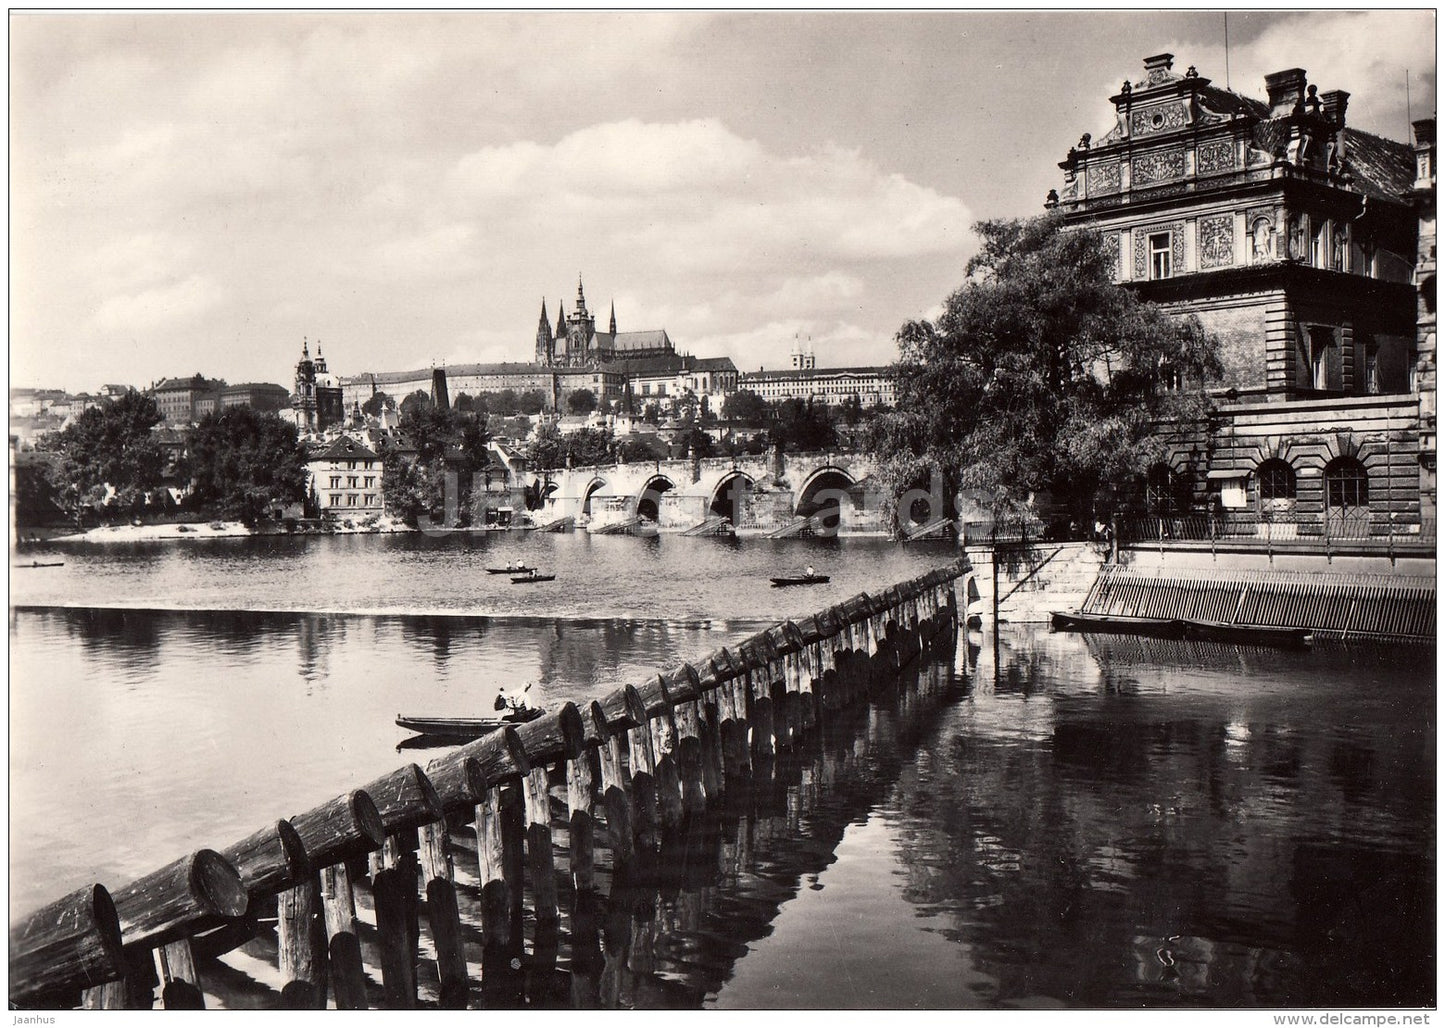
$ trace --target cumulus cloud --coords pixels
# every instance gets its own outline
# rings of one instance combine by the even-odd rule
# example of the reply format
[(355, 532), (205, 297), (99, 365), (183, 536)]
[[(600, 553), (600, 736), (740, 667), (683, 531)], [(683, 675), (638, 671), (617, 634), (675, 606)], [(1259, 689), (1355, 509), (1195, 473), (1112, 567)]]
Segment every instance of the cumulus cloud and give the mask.
[[(118, 338), (127, 339), (168, 329), (204, 314), (216, 306), (225, 294), (218, 284), (200, 275), (192, 275), (180, 280), (150, 287), (135, 293), (116, 293), (104, 300), (90, 319), (88, 327), (102, 338)], [(176, 337), (167, 332), (166, 336), (173, 344)]]

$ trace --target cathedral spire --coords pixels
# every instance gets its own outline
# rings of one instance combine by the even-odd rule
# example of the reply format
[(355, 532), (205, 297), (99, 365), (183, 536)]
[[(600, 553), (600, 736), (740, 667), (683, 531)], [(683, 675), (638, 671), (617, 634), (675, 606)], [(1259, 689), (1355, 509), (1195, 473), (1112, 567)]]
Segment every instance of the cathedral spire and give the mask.
[(578, 289), (577, 292), (577, 314), (585, 314), (587, 309), (584, 295), (582, 278), (579, 271)]
[(536, 333), (535, 354), (536, 363), (545, 365), (551, 363), (553, 335), (547, 312), (545, 298), (543, 296), (538, 328)]
[(617, 335), (617, 327), (615, 315), (615, 299), (611, 304), (611, 310), (609, 322), (609, 334), (613, 336)]
[(555, 338), (560, 338), (566, 335), (566, 324), (565, 305), (564, 301), (559, 301), (559, 313), (555, 329)]

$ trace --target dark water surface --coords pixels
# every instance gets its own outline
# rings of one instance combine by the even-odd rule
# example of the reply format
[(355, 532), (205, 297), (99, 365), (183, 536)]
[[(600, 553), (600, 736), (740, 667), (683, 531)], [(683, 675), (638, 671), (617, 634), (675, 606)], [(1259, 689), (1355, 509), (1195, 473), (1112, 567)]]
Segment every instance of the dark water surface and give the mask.
[[(911, 1007), (1432, 1005), (1435, 1000), (1435, 681), (1433, 648), (1325, 645), (1307, 653), (1077, 635), (1010, 626), (918, 671), (927, 689), (891, 688), (820, 733), (759, 786), (668, 849), (641, 882), (614, 882), (613, 907), (632, 911), (625, 967), (594, 990), (625, 1006)], [(827, 546), (536, 536), (517, 541), (575, 580), (525, 601), (475, 570), (515, 555), (506, 547), (380, 537), (67, 551), (66, 580), (13, 577), (14, 601), (161, 606), (466, 611), (493, 617), (25, 608), (11, 613), (11, 917), (90, 880), (116, 885), (201, 845), (220, 846), (431, 751), (397, 751), (396, 712), (467, 714), (488, 703), (498, 681), (538, 680), (543, 700), (582, 699), (753, 631), (755, 620), (800, 614), (948, 560), (951, 553), (858, 543)], [(803, 561), (836, 576), (828, 588), (768, 591), (757, 579)], [(265, 968), (245, 965), (217, 1005), (266, 1004)]]

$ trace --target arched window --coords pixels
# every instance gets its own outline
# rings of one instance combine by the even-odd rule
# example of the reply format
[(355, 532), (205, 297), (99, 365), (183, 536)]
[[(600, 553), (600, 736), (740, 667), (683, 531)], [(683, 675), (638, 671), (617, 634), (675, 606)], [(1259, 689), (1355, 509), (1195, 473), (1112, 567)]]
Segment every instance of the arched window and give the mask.
[(1292, 466), (1282, 459), (1272, 458), (1261, 463), (1256, 470), (1260, 513), (1265, 514), (1292, 513), (1295, 509), (1297, 492), (1296, 474)]
[(1326, 515), (1333, 519), (1361, 520), (1368, 518), (1369, 486), (1369, 475), (1363, 464), (1353, 457), (1340, 457), (1330, 462), (1324, 469), (1324, 494)]

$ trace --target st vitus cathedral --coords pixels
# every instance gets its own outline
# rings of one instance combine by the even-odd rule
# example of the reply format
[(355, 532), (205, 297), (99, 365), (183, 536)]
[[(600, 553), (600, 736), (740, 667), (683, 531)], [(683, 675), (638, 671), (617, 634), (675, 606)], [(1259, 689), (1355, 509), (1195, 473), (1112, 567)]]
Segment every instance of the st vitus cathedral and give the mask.
[(610, 312), (608, 328), (605, 332), (597, 332), (595, 315), (587, 308), (582, 281), (579, 277), (575, 309), (569, 315), (560, 303), (555, 325), (549, 320), (545, 298), (542, 305), (536, 337), (535, 364), (552, 367), (585, 367), (611, 363), (618, 360), (673, 356), (676, 350), (664, 330), (618, 332), (614, 305)]

